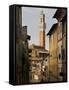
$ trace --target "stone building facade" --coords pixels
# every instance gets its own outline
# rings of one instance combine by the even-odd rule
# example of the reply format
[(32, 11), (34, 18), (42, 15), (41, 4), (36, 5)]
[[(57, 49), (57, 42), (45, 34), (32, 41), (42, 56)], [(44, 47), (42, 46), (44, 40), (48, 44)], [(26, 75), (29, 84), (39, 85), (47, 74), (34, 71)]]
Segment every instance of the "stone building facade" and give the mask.
[[(65, 23), (66, 23), (66, 21), (62, 22), (64, 21), (62, 20), (65, 16), (66, 12), (66, 9), (65, 9), (59, 8), (61, 9), (58, 9), (53, 17), (57, 19), (57, 23), (53, 25), (53, 26), (50, 31), (49, 31), (47, 35), (49, 35), (49, 44), (50, 48), (49, 46), (50, 56), (50, 66), (49, 64), (50, 70), (49, 68), (50, 72), (50, 76), (54, 76), (51, 78), (50, 78), (52, 82), (52, 78), (54, 82), (55, 81), (63, 81), (64, 79), (63, 78), (67, 75), (65, 74), (64, 76), (63, 71), (64, 69), (66, 74), (66, 69), (63, 68), (66, 68), (66, 64), (62, 63), (65, 61), (67, 61), (65, 60), (67, 59), (63, 60), (64, 55), (63, 54), (63, 47), (65, 46), (64, 50), (66, 50), (66, 45), (65, 47), (66, 43), (66, 35), (64, 39), (63, 35), (64, 36), (63, 32), (65, 28), (66, 31), (66, 24), (65, 25), (65, 27), (63, 27), (63, 23)], [(54, 53), (50, 53), (54, 51), (55, 51), (56, 48), (56, 52)], [(66, 51), (64, 51), (65, 55), (66, 58)], [(51, 58), (53, 57), (56, 59)], [(56, 53), (56, 58), (55, 56)], [(55, 66), (55, 70), (54, 68)]]
[(50, 81), (57, 81), (57, 27), (58, 27), (57, 23), (55, 24), (54, 24), (50, 30), (47, 35), (49, 35), (49, 75)]
[[(57, 10), (56, 13), (55, 13), (54, 18), (56, 18), (58, 22), (58, 79), (59, 81), (63, 81), (66, 80), (66, 78), (64, 79), (64, 77), (66, 77), (66, 23), (68, 22), (66, 21), (67, 20), (66, 13), (67, 12), (65, 7), (65, 9), (61, 8)], [(65, 17), (66, 17), (66, 18)], [(65, 19), (64, 18), (65, 18)], [(65, 57), (65, 58), (64, 57)]]
[(48, 59), (49, 54), (47, 49), (46, 51), (43, 47), (40, 46), (32, 45), (29, 47), (29, 55), (30, 69), (29, 73), (30, 77), (30, 82), (34, 82), (33, 83), (37, 82), (41, 82), (43, 80), (44, 81), (48, 81), (48, 80), (49, 72), (48, 74), (49, 70), (49, 67), (48, 69), (49, 63), (49, 59), (48, 61), (49, 57)]
[(28, 35), (27, 34), (27, 26), (23, 26), (22, 28), (22, 8), (18, 6), (16, 6), (16, 66), (15, 64), (16, 68), (16, 84), (21, 84), (30, 82), (29, 81), (29, 66), (28, 53), (28, 39), (30, 39)]

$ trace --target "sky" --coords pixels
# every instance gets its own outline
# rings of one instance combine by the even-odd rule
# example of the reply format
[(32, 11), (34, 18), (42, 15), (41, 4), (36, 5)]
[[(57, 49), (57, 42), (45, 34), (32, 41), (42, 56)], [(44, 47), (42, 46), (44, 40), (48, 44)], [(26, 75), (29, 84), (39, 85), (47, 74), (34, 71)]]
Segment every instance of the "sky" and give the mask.
[(45, 15), (46, 31), (45, 29), (45, 44), (46, 44), (45, 48), (48, 49), (49, 49), (49, 36), (47, 36), (47, 34), (51, 28), (53, 24), (57, 22), (58, 21), (54, 18), (53, 17), (53, 16), (55, 13), (57, 9), (51, 8), (40, 8), (26, 7), (22, 7), (22, 26), (26, 26), (25, 25), (27, 26), (27, 31), (28, 35), (32, 36), (31, 37), (31, 40), (29, 42), (30, 46), (32, 44), (39, 45), (39, 30), (40, 32), (39, 28), (40, 14), (42, 10), (43, 10), (43, 11)]

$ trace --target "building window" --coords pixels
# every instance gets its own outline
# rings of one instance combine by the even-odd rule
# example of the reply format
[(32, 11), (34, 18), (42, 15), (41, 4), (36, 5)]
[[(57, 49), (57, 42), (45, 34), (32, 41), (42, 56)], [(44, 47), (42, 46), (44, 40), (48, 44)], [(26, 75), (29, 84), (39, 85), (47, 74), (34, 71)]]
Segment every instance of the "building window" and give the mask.
[(28, 56), (31, 57), (31, 55)]
[(62, 24), (63, 34), (66, 33), (66, 22), (62, 22)]
[(62, 49), (62, 58), (64, 61), (66, 57), (65, 54), (65, 49)]
[(46, 60), (47, 62), (47, 59)]
[(63, 76), (63, 72), (60, 72), (59, 75), (62, 76)]
[(59, 59), (61, 59), (61, 54), (59, 52)]
[(57, 54), (58, 52), (58, 59), (61, 60), (62, 60), (62, 45), (59, 45), (58, 50)]
[(29, 53), (32, 53), (32, 49), (29, 49)]
[(39, 57), (42, 57), (42, 55), (43, 54), (39, 53)]

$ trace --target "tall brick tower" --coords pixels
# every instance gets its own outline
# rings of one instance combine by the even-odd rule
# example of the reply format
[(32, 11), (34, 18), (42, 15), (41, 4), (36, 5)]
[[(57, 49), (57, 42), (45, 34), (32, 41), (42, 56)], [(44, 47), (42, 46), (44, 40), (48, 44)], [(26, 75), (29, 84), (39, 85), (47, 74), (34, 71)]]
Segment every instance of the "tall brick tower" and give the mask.
[(45, 14), (43, 13), (43, 9), (40, 14), (40, 18), (39, 27), (39, 42), (40, 46), (44, 47), (45, 49), (45, 30), (46, 26), (45, 23), (46, 25), (45, 20)]

